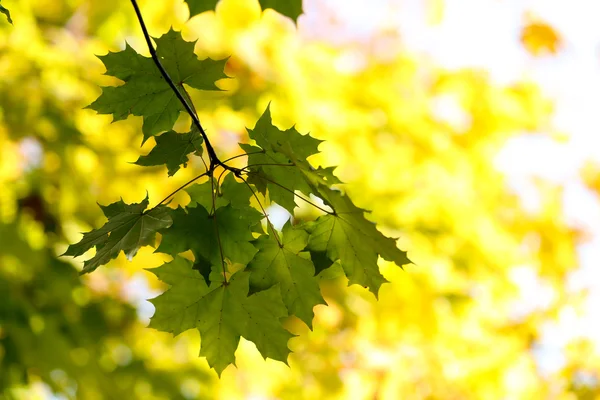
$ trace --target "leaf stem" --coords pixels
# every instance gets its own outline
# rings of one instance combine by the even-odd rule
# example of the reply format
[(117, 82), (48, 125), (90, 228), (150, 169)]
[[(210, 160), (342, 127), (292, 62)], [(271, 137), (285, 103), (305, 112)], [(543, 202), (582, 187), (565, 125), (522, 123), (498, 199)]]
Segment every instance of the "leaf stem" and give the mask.
[(296, 193), (292, 190), (266, 177), (255, 172), (249, 171), (243, 171), (249, 174), (253, 174), (258, 176), (261, 179), (263, 179), (270, 182), (291, 193), (302, 200), (318, 209), (330, 215), (335, 215), (335, 213), (326, 210), (314, 203), (300, 195)]
[(245, 153), (231, 157), (223, 161), (223, 163), (225, 163), (231, 161), (231, 160), (246, 156), (254, 154), (260, 154), (266, 152), (263, 150), (259, 151), (252, 152), (246, 153)]
[(209, 171), (205, 171), (205, 172), (195, 177), (181, 186), (166, 197), (153, 208), (155, 208), (161, 205), (171, 197), (192, 183), (200, 178), (209, 174)]
[(271, 229), (276, 240), (280, 248), (284, 248), (278, 234), (275, 229), (271, 222), (265, 209), (264, 208), (255, 192), (245, 178), (241, 177), (240, 177), (244, 182), (251, 192), (257, 201), (258, 204), (261, 209), (263, 214), (266, 218), (267, 224)]
[(297, 166), (294, 164), (287, 164), (269, 163), (259, 163), (255, 164), (250, 164), (240, 169), (245, 170), (251, 167), (262, 166)]
[(217, 192), (218, 190), (220, 194), (220, 192), (221, 184), (220, 186), (221, 179), (227, 170), (225, 168), (220, 174), (217, 180)]
[(228, 283), (226, 274), (225, 261), (218, 225), (217, 216), (215, 192), (214, 183), (214, 178), (211, 171), (210, 177), (211, 185), (212, 211), (211, 212), (218, 244), (222, 265), (222, 269), (224, 281), (223, 282), (226, 286)]

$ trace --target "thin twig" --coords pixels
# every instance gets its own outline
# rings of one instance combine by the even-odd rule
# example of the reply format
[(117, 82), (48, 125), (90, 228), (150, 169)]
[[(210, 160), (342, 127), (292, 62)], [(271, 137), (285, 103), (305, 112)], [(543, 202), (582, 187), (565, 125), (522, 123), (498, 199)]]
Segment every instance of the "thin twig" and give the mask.
[(265, 209), (264, 208), (255, 192), (245, 178), (241, 177), (240, 177), (244, 182), (251, 192), (253, 196), (254, 196), (266, 219), (267, 223), (267, 224), (271, 229), (276, 240), (280, 248), (283, 248), (283, 246), (278, 235), (267, 214)]
[(258, 154), (265, 153), (264, 149), (260, 151), (258, 151), (247, 153), (246, 153), (231, 157), (221, 162), (226, 163), (234, 159), (254, 154)]
[(225, 169), (224, 169), (219, 176), (217, 180), (217, 192), (218, 190), (220, 194), (221, 183), (220, 185), (221, 179), (227, 170)]
[(195, 177), (181, 186), (166, 197), (153, 208), (155, 208), (161, 205), (171, 197), (181, 190), (188, 186), (190, 184), (204, 176), (208, 175), (209, 171), (205, 171), (205, 172)]
[(201, 154), (198, 155), (206, 169), (208, 170), (209, 168), (206, 162)]
[(292, 166), (297, 166), (294, 164), (286, 164), (268, 163), (259, 163), (255, 164), (250, 164), (240, 169), (245, 170), (251, 167), (262, 166), (287, 166), (285, 167)]
[(251, 171), (244, 171), (249, 174), (253, 174), (258, 176), (261, 179), (263, 179), (268, 181), (293, 194), (293, 195), (297, 197), (318, 209), (326, 213), (331, 215), (335, 215), (335, 213), (326, 210), (307, 199), (300, 195), (296, 193), (292, 190), (270, 179), (269, 179), (262, 175), (260, 175)]

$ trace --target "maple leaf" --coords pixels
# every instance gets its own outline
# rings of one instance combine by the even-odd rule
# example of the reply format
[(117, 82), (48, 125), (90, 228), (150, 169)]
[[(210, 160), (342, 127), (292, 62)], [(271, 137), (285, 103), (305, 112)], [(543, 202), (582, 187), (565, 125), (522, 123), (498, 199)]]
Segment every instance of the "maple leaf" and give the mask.
[(270, 8), (290, 18), (295, 22), (297, 22), (298, 15), (302, 14), (302, 0), (259, 0), (260, 5), (263, 10)]
[(207, 11), (214, 10), (219, 0), (184, 0), (188, 5), (190, 13), (190, 18), (194, 16)]
[(193, 269), (191, 261), (181, 257), (175, 257), (172, 261), (156, 268), (147, 269), (172, 288), (150, 301), (155, 306), (156, 310), (150, 321), (150, 327), (176, 335), (196, 327), (199, 312), (198, 302), (208, 291), (208, 286), (205, 280), (197, 270)]
[(269, 104), (255, 125), (254, 129), (248, 129), (249, 136), (262, 148), (268, 151), (281, 152), (289, 157), (294, 157), (304, 159), (310, 156), (318, 153), (318, 147), (323, 141), (312, 137), (309, 135), (302, 135), (293, 127), (285, 131), (282, 131), (272, 124), (272, 119)]
[(299, 229), (293, 229), (289, 221), (283, 228), (282, 235), (280, 235), (281, 245), (272, 235), (262, 236), (254, 243), (259, 250), (246, 269), (251, 272), (250, 278), (251, 288), (258, 290), (264, 290), (279, 284), (283, 300), (290, 314), (298, 316), (302, 320), (312, 329), (312, 321), (314, 316), (313, 307), (319, 304), (326, 304), (321, 295), (317, 279), (315, 277), (315, 268), (308, 253), (303, 251), (307, 246), (309, 236), (306, 231)]
[(240, 145), (248, 155), (248, 164), (246, 168), (249, 172), (250, 179), (263, 193), (268, 192), (270, 199), (288, 210), (293, 215), (296, 204), (296, 190), (308, 196), (312, 194), (322, 199), (334, 211), (305, 226), (310, 233), (308, 251), (318, 264), (317, 274), (330, 267), (334, 262), (339, 260), (350, 283), (368, 287), (376, 296), (382, 283), (386, 282), (377, 265), (378, 255), (401, 266), (409, 262), (405, 252), (398, 249), (395, 240), (384, 236), (376, 229), (374, 224), (364, 218), (364, 210), (357, 208), (348, 197), (330, 187), (341, 182), (334, 176), (332, 168), (313, 168), (306, 158), (318, 153), (318, 145), (322, 142), (308, 135), (302, 135), (293, 128), (283, 131), (273, 126), (269, 106), (252, 129), (248, 129), (249, 136), (255, 141), (258, 146), (244, 144)]
[[(213, 195), (214, 197), (214, 205), (216, 209), (231, 204), (234, 208), (246, 210), (250, 205), (250, 199), (252, 195), (251, 189), (244, 184), (236, 181), (232, 174), (228, 174), (223, 180), (218, 191), (216, 190), (217, 186), (217, 182), (213, 178), (213, 184), (209, 181), (199, 184), (195, 184), (185, 189), (190, 196), (191, 200), (187, 207), (194, 207), (195, 204), (200, 204), (205, 208), (210, 210), (213, 206)], [(255, 212), (254, 208), (249, 212)]]
[(181, 165), (187, 167), (188, 157), (189, 153), (194, 153), (198, 155), (202, 155), (202, 147), (203, 139), (198, 130), (193, 125), (189, 133), (181, 134), (174, 131), (169, 131), (155, 137), (156, 143), (155, 147), (147, 155), (139, 157), (135, 164), (142, 166), (149, 166), (166, 165), (168, 170), (168, 175), (172, 176), (180, 169)]
[(7, 20), (10, 24), (13, 24), (13, 22), (11, 18), (10, 12), (7, 8), (3, 7), (0, 3), (0, 13), (4, 14), (6, 16)]
[(327, 258), (331, 261), (339, 260), (350, 284), (359, 284), (367, 288), (377, 296), (381, 284), (388, 281), (380, 274), (377, 263), (378, 255), (387, 260), (395, 263), (399, 266), (410, 263), (406, 253), (397, 247), (396, 240), (385, 236), (376, 229), (375, 224), (367, 220), (363, 215), (366, 211), (355, 206), (350, 199), (339, 191), (320, 186), (319, 190), (320, 196), (335, 212), (319, 217), (316, 221), (306, 223), (305, 227), (310, 234), (308, 246), (311, 252), (320, 253), (325, 252)]
[[(302, 14), (302, 0), (258, 0), (263, 10), (270, 8), (290, 18), (296, 23), (299, 15)], [(214, 10), (219, 0), (184, 0), (188, 5), (190, 12), (190, 18), (203, 12), (211, 10)]]
[(328, 258), (326, 251), (317, 251), (313, 249), (308, 248), (306, 249), (309, 253), (315, 269), (315, 275), (319, 275), (323, 271), (331, 267), (334, 262)]
[(233, 263), (237, 263), (245, 265), (253, 258), (257, 250), (250, 242), (255, 239), (252, 235), (252, 228), (258, 224), (264, 216), (253, 208), (248, 207), (244, 212), (229, 205), (218, 208), (211, 215), (204, 206), (199, 204), (195, 207), (185, 209), (181, 208), (169, 211), (173, 221), (171, 226), (162, 232), (162, 240), (156, 251), (175, 256), (190, 249), (196, 255), (208, 261), (213, 265), (222, 265), (221, 255)]
[(185, 190), (190, 197), (190, 201), (186, 208), (192, 208), (197, 206), (195, 205), (200, 205), (207, 210), (217, 209), (230, 204), (229, 199), (216, 193), (217, 180), (213, 178), (210, 180), (202, 183), (189, 186)]
[(259, 147), (246, 144), (239, 145), (248, 155), (248, 164), (246, 168), (250, 174), (250, 181), (263, 193), (268, 191), (270, 199), (280, 205), (293, 214), (296, 203), (294, 191), (299, 191), (308, 196), (317, 193), (313, 186), (317, 184), (332, 185), (340, 182), (333, 174), (333, 168), (313, 168), (306, 159), (318, 153), (318, 145), (323, 142), (308, 135), (302, 135), (293, 127), (284, 132), (273, 125), (269, 105), (252, 130), (248, 129), (249, 137), (254, 139)]
[[(144, 142), (150, 137), (158, 133), (172, 129), (180, 113), (184, 108), (159, 71), (151, 58), (141, 56), (127, 44), (125, 50), (118, 52), (110, 52), (106, 55), (99, 57), (107, 68), (106, 75), (111, 75), (124, 81), (124, 85), (113, 87), (103, 87), (101, 96), (88, 107), (102, 114), (112, 114), (115, 121), (127, 118), (130, 114), (143, 117), (142, 131), (144, 136)], [(194, 53), (195, 42), (188, 42), (182, 39), (180, 32), (171, 30), (156, 40), (156, 52), (167, 72), (180, 92), (191, 102), (185, 91), (184, 85), (201, 90), (221, 90), (214, 84), (217, 80), (228, 77), (222, 72), (227, 59), (219, 60), (205, 59), (200, 61)]]
[(216, 186), (217, 184), (216, 179), (212, 178), (212, 184), (210, 180), (204, 183), (191, 185), (184, 190), (190, 195), (190, 202), (187, 206), (187, 208), (192, 208), (199, 204), (207, 210), (217, 209), (227, 205), (230, 203), (228, 198), (221, 196), (216, 193)]
[(100, 206), (109, 221), (102, 227), (84, 234), (80, 242), (69, 246), (64, 255), (76, 257), (81, 255), (93, 247), (97, 250), (95, 255), (92, 259), (85, 261), (82, 273), (88, 273), (118, 256), (122, 250), (129, 259), (135, 255), (140, 247), (154, 244), (156, 232), (170, 226), (172, 221), (169, 207), (159, 206), (145, 212), (148, 205), (148, 196), (141, 203), (127, 204), (121, 200), (106, 206)]
[(240, 147), (249, 154), (248, 159), (249, 182), (253, 183), (263, 194), (268, 191), (270, 199), (292, 213), (297, 205), (295, 200), (294, 191), (298, 190), (306, 194), (311, 193), (311, 189), (306, 182), (304, 176), (299, 169), (295, 167), (285, 155), (276, 153), (269, 151), (262, 151), (261, 148), (245, 144), (240, 144)]
[(226, 284), (221, 274), (213, 271), (209, 286), (200, 273), (192, 268), (192, 262), (180, 257), (175, 257), (173, 261), (148, 271), (155, 274), (158, 278), (171, 286), (167, 291), (155, 298), (150, 300), (156, 309), (150, 323), (150, 327), (177, 335), (189, 329), (195, 328), (199, 330), (201, 338), (201, 346), (200, 355), (206, 357), (209, 364), (220, 376), (224, 369), (235, 361), (235, 353), (241, 336), (255, 343), (262, 356), (286, 362), (290, 351), (286, 343), (293, 335), (282, 327), (280, 320), (288, 315), (277, 286), (248, 296), (249, 290), (249, 273), (242, 271), (236, 272)]

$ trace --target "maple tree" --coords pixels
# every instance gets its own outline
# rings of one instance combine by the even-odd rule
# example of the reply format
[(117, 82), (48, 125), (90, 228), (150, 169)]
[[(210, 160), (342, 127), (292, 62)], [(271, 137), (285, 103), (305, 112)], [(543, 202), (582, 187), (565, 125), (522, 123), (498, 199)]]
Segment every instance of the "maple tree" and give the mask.
[[(226, 77), (223, 70), (226, 60), (198, 59), (194, 52), (194, 42), (187, 42), (173, 29), (152, 42), (136, 0), (131, 0), (152, 57), (144, 57), (128, 46), (122, 51), (100, 57), (106, 68), (106, 74), (122, 80), (123, 85), (103, 88), (101, 96), (88, 107), (102, 114), (111, 114), (116, 121), (135, 115), (143, 117), (143, 142), (157, 135), (155, 146), (148, 155), (140, 157), (136, 163), (143, 166), (166, 165), (170, 176), (187, 164), (189, 155), (201, 157), (206, 170), (151, 208), (147, 196), (141, 203), (127, 204), (121, 201), (101, 207), (108, 220), (104, 226), (84, 234), (80, 242), (69, 246), (64, 255), (79, 256), (95, 247), (96, 255), (84, 263), (83, 273), (91, 272), (123, 252), (131, 259), (142, 246), (154, 245), (156, 232), (163, 235), (157, 251), (171, 255), (174, 260), (150, 271), (171, 287), (152, 301), (156, 309), (150, 327), (177, 335), (189, 329), (199, 329), (202, 341), (200, 352), (219, 375), (233, 360), (241, 336), (255, 343), (262, 355), (287, 363), (288, 350), (287, 341), (294, 336), (283, 327), (282, 318), (295, 315), (311, 327), (314, 306), (325, 303), (320, 293), (317, 275), (339, 262), (350, 283), (365, 286), (377, 296), (384, 279), (376, 262), (380, 256), (401, 266), (410, 262), (405, 253), (398, 248), (395, 240), (382, 235), (375, 227), (339, 188), (340, 181), (333, 173), (333, 168), (314, 168), (306, 158), (317, 154), (320, 141), (293, 128), (282, 131), (272, 124), (269, 106), (248, 134), (256, 145), (240, 144), (245, 153), (226, 160), (219, 159), (201, 123), (186, 88), (218, 90), (215, 81)], [(277, 231), (270, 220), (266, 209), (272, 202), (283, 206), (293, 217), (298, 201), (304, 201), (324, 213), (314, 221), (286, 225), (281, 233)], [(260, 1), (263, 8), (272, 8), (295, 19), (301, 12), (300, 1)], [(208, 181), (188, 187), (192, 200), (186, 207), (174, 209), (164, 205), (172, 195), (205, 176)], [(189, 133), (180, 134), (172, 130), (181, 111), (186, 111), (193, 121)], [(188, 1), (192, 16), (215, 6), (217, 1)], [(242, 167), (233, 166), (228, 161), (247, 156), (247, 164)], [(185, 251), (193, 252), (194, 262), (179, 258)], [(206, 147), (208, 162), (203, 159), (202, 143)], [(325, 205), (314, 204), (317, 198)], [(266, 230), (260, 224), (265, 219)]]

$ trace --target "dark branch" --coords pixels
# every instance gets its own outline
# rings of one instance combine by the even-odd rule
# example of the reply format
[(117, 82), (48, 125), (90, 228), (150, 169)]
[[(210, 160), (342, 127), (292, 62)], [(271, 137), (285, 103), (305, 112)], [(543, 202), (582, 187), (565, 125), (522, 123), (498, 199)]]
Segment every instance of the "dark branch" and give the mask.
[(222, 161), (220, 161), (201, 124), (198, 117), (194, 111), (193, 107), (189, 104), (163, 66), (152, 43), (151, 38), (148, 32), (142, 15), (136, 0), (130, 0), (133, 6), (140, 25), (151, 56), (159, 71), (183, 106), (192, 119), (194, 124), (201, 134), (203, 138), (209, 155), (210, 165), (209, 170), (214, 169), (215, 165), (220, 165), (238, 175), (242, 172), (239, 169), (225, 165)]

